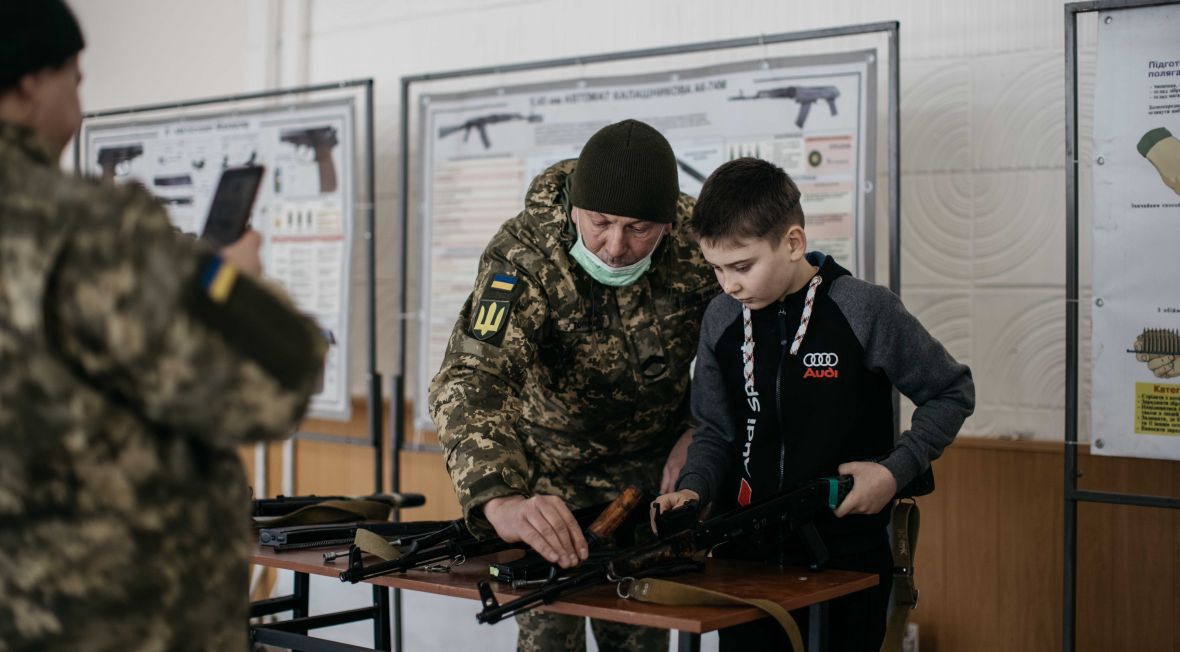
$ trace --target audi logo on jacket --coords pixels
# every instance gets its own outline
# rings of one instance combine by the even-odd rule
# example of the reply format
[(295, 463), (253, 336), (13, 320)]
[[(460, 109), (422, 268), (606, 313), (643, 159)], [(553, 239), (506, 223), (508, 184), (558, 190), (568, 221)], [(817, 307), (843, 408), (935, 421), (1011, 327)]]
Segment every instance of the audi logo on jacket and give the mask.
[[(855, 278), (830, 257), (814, 251), (807, 256), (821, 276), (808, 329), (796, 356), (787, 351), (801, 318), (806, 288), (751, 314), (754, 344), (754, 390), (760, 398), (759, 411), (750, 410), (742, 367), (743, 321), (741, 304), (727, 295), (716, 296), (705, 313), (693, 384), (693, 411), (697, 424), (692, 453), (681, 474), (679, 487), (695, 490), (706, 503), (717, 499), (724, 507), (752, 502), (819, 476), (835, 475), (841, 462), (876, 459), (892, 471), (900, 487), (921, 472), (951, 442), (974, 405), (974, 388), (969, 368), (955, 361), (888, 289)], [(889, 510), (875, 516), (852, 516), (820, 523), (821, 534), (853, 533), (885, 525)], [(894, 386), (916, 404), (912, 427), (894, 443), (892, 393)]]

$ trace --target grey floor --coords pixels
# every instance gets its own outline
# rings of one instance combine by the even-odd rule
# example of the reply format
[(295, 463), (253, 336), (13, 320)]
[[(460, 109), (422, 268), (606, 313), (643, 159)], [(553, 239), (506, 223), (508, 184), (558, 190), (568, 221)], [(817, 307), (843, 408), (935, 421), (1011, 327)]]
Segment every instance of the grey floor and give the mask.
[[(509, 620), (493, 625), (479, 625), (475, 618), (479, 605), (477, 601), (411, 592), (402, 592), (403, 614), (403, 652), (417, 652), (431, 650), (474, 650), (480, 652), (510, 651), (515, 649), (517, 630), (516, 622)], [(371, 604), (372, 592), (370, 586), (346, 584), (332, 578), (311, 576), (310, 581), (310, 611), (312, 615), (363, 607)], [(372, 625), (368, 623), (353, 623), (314, 631), (312, 635), (360, 646), (373, 646)], [(281, 570), (275, 596), (291, 593), (293, 573)], [(718, 649), (716, 633), (702, 636), (701, 652), (714, 652)], [(588, 635), (588, 650), (597, 651), (592, 635)], [(676, 638), (673, 634), (670, 649), (675, 650)]]

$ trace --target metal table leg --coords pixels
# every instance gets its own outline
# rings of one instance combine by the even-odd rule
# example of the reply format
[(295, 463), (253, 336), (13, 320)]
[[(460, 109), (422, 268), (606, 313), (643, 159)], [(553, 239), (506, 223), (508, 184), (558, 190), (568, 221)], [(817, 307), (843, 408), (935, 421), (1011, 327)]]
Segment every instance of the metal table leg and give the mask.
[(825, 652), (828, 648), (827, 639), (829, 620), (829, 605), (827, 601), (814, 604), (809, 607), (808, 652)]

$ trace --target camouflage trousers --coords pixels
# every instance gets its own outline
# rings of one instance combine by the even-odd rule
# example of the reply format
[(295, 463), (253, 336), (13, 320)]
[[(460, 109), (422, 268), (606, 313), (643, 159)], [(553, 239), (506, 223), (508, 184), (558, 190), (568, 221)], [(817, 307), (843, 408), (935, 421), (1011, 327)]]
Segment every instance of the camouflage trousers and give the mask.
[[(585, 618), (565, 615), (529, 611), (515, 616), (520, 630), (518, 636), (518, 652), (582, 652), (586, 651)], [(628, 651), (651, 652), (666, 652), (669, 648), (669, 632), (665, 630), (590, 619), (591, 627), (600, 652)]]

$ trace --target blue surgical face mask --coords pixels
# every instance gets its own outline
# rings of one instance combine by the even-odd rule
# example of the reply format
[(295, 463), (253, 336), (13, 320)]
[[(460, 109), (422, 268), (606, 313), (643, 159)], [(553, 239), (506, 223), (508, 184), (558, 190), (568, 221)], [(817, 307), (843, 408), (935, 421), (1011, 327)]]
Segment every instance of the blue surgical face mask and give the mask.
[[(659, 241), (653, 246), (651, 251), (640, 260), (630, 265), (622, 267), (612, 267), (603, 261), (586, 247), (581, 236), (579, 220), (575, 222), (577, 232), (577, 239), (570, 252), (571, 257), (596, 281), (604, 285), (615, 287), (621, 287), (633, 284), (650, 269), (652, 255)], [(662, 238), (663, 231), (658, 238)]]

